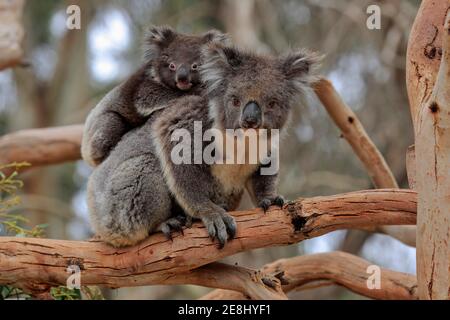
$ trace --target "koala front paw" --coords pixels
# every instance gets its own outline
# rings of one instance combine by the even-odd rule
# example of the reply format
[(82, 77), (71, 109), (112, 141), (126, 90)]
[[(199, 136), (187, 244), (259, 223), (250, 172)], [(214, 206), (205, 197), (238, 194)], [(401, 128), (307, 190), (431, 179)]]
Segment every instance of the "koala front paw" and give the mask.
[(262, 200), (260, 202), (258, 206), (264, 210), (264, 213), (266, 213), (270, 206), (273, 205), (277, 206), (281, 208), (282, 208), (285, 202), (285, 199), (281, 196), (275, 196), (277, 197), (269, 198), (265, 198)]
[(230, 239), (234, 238), (236, 231), (236, 223), (233, 217), (227, 213), (213, 213), (215, 214), (208, 215), (201, 217), (201, 219), (207, 230), (212, 240), (217, 238), (219, 242), (219, 249), (223, 248), (229, 236)]

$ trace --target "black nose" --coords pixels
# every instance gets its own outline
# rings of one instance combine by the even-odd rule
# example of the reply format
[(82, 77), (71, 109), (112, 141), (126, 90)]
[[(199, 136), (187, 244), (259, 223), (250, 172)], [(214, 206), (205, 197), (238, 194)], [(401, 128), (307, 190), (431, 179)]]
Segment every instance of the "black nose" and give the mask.
[(247, 128), (254, 128), (254, 129), (258, 128), (261, 124), (262, 118), (262, 114), (261, 109), (257, 103), (255, 102), (249, 102), (244, 108), (242, 115), (242, 127)]
[(189, 80), (189, 68), (184, 65), (181, 65), (177, 70), (176, 77), (176, 81), (179, 82), (188, 82)]

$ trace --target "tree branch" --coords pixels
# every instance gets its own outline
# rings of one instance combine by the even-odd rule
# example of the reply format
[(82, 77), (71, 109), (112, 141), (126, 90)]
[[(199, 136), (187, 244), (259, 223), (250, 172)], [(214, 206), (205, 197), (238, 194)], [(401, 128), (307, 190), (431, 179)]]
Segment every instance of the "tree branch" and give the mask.
[(252, 300), (286, 300), (287, 298), (281, 287), (280, 280), (274, 276), (262, 272), (238, 266), (232, 266), (225, 264), (215, 262), (187, 272), (169, 277), (165, 280), (165, 284), (177, 285), (182, 284), (189, 284), (217, 288), (222, 288), (228, 291), (240, 293), (243, 297), (247, 297)]
[(193, 228), (184, 230), (184, 236), (174, 235), (173, 241), (168, 240), (160, 233), (150, 236), (147, 240), (136, 246), (127, 248), (117, 249), (98, 241), (87, 242), (59, 240), (0, 237), (0, 284), (9, 284), (34, 292), (43, 292), (51, 286), (66, 284), (66, 280), (69, 275), (65, 269), (70, 265), (78, 265), (82, 271), (81, 276), (82, 285), (101, 285), (114, 288), (169, 283), (174, 276), (202, 266), (239, 252), (260, 248), (292, 244), (310, 238), (319, 236), (335, 230), (383, 225), (415, 224), (416, 216), (416, 193), (408, 190), (387, 189), (356, 192), (338, 195), (301, 199), (285, 205), (283, 209), (273, 209), (265, 215), (260, 209), (232, 213), (238, 224), (237, 236), (221, 250), (210, 239), (203, 225), (196, 223)]
[[(319, 286), (336, 284), (345, 287), (350, 290), (363, 296), (375, 299), (409, 300), (418, 298), (417, 291), (417, 282), (415, 276), (382, 268), (380, 268), (380, 285), (379, 289), (369, 289), (367, 281), (372, 274), (368, 272), (368, 268), (372, 264), (357, 256), (342, 252), (331, 252), (278, 260), (265, 266), (260, 270), (267, 274), (275, 274), (281, 278), (282, 286), (285, 293), (306, 288), (311, 288), (312, 285)], [(234, 291), (220, 289), (211, 292), (200, 299), (207, 300), (241, 300), (247, 298), (241, 293)]]
[[(364, 165), (376, 188), (398, 188), (398, 185), (390, 169), (382, 155), (370, 138), (354, 112), (343, 101), (329, 80), (322, 78), (315, 86), (315, 92), (330, 116), (342, 132), (343, 136), (349, 143), (355, 153)], [(383, 233), (391, 236), (410, 246), (415, 246), (415, 239), (416, 231), (414, 226), (380, 226), (376, 228), (368, 228), (368, 230)]]
[(31, 163), (32, 167), (35, 167), (77, 160), (81, 157), (80, 151), (82, 134), (83, 130), (83, 125), (74, 125), (70, 126), (23, 130), (0, 137), (0, 164), (6, 164), (14, 162), (21, 162), (25, 161)]
[(376, 188), (398, 188), (398, 185), (390, 169), (382, 155), (370, 138), (359, 120), (351, 109), (343, 101), (329, 80), (322, 78), (316, 84), (314, 88), (316, 94), (332, 119), (342, 132), (343, 136), (349, 143), (356, 154), (363, 164), (372, 180)]

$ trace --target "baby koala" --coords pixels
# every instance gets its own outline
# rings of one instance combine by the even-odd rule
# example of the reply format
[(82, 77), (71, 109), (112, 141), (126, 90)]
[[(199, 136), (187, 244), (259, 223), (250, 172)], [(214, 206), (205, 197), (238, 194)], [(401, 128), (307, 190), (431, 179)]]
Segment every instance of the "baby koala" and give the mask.
[(81, 151), (83, 159), (93, 166), (98, 166), (109, 154), (126, 132), (143, 124), (154, 112), (164, 108), (167, 103), (184, 95), (200, 95), (202, 88), (199, 74), (200, 60), (200, 54), (202, 47), (210, 42), (217, 42), (226, 44), (230, 41), (226, 35), (216, 30), (212, 30), (202, 35), (190, 35), (178, 33), (169, 27), (150, 27), (145, 39), (145, 61), (138, 71), (131, 76), (124, 82), (116, 87), (106, 95), (90, 113), (86, 121), (83, 135)]

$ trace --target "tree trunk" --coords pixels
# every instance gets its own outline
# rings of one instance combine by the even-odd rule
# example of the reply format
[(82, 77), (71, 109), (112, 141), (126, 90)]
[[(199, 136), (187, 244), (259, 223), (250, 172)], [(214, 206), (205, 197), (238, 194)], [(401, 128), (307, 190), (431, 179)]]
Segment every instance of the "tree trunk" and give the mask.
[(450, 130), (450, 2), (425, 0), (422, 4), (416, 19), (410, 39), (408, 51), (408, 68), (407, 79), (412, 117), (414, 121), (416, 141), (415, 146), (416, 180), (416, 187), (418, 194), (417, 247), (417, 271), (419, 295), (420, 299), (448, 299), (450, 287)]

